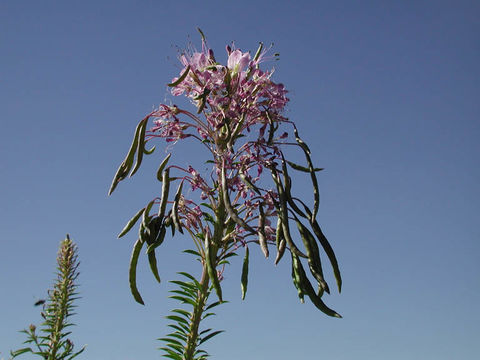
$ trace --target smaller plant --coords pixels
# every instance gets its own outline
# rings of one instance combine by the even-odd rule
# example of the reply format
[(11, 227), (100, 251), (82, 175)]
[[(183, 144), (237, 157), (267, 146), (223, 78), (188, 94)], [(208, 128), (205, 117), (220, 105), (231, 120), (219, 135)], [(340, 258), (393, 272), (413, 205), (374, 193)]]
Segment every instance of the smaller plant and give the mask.
[(40, 313), (44, 320), (39, 331), (35, 325), (31, 324), (28, 328), (21, 331), (27, 335), (27, 339), (23, 344), (31, 344), (32, 347), (26, 347), (11, 352), (12, 359), (24, 353), (31, 353), (39, 356), (46, 360), (69, 360), (74, 358), (84, 351), (85, 346), (80, 350), (74, 353), (74, 343), (67, 337), (72, 333), (66, 329), (73, 325), (68, 319), (74, 314), (73, 311), (75, 307), (74, 302), (78, 297), (76, 281), (79, 275), (78, 268), (79, 265), (76, 245), (67, 234), (65, 239), (60, 244), (57, 259), (57, 276), (52, 290), (48, 290), (48, 297), (46, 301), (41, 300), (36, 302), (36, 305), (43, 305), (43, 311)]

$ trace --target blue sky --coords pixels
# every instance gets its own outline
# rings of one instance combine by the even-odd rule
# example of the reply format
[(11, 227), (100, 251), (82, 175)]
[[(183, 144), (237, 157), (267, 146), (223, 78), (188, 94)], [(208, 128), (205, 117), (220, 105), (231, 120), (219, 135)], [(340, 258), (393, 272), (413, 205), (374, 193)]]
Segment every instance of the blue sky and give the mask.
[[(139, 283), (146, 306), (135, 304), (128, 291), (127, 272), (133, 235), (117, 240), (116, 235), (130, 217), (160, 190), (152, 175), (163, 156), (162, 150), (147, 159), (141, 171), (131, 180), (123, 182), (110, 198), (106, 196), (110, 182), (130, 143), (134, 128), (142, 117), (163, 101), (175, 101), (165, 86), (178, 72), (177, 49), (200, 41), (195, 27), (202, 27), (218, 57), (224, 61), (223, 47), (233, 40), (240, 49), (255, 51), (259, 41), (274, 43), (281, 60), (267, 65), (276, 67), (274, 79), (290, 89), (288, 116), (295, 121), (313, 153), (315, 163), (326, 169), (319, 176), (322, 200), (319, 221), (337, 252), (344, 279), (343, 294), (332, 293), (325, 301), (345, 317), (337, 320), (320, 314), (310, 303), (300, 304), (291, 281), (288, 261), (276, 267), (254, 251), (247, 300), (240, 301), (240, 258), (232, 262), (223, 285), (228, 304), (222, 306), (210, 325), (227, 331), (206, 345), (214, 360), (322, 358), (335, 360), (472, 359), (479, 358), (480, 309), (479, 181), (480, 89), (480, 6), (475, 1), (242, 1), (81, 1), (4, 1), (0, 2), (0, 178), (0, 359), (22, 344), (23, 336), (16, 331), (41, 320), (33, 303), (44, 295), (52, 280), (58, 243), (68, 233), (78, 243), (81, 261), (81, 295), (73, 338), (77, 346), (89, 344), (83, 358), (95, 360), (134, 360), (160, 357), (158, 338), (167, 332), (165, 316), (176, 304), (166, 298), (176, 271), (197, 271), (193, 260), (180, 252), (191, 244), (187, 237), (167, 240), (158, 257), (162, 284), (157, 285), (145, 262), (140, 262)], [(194, 147), (186, 147), (171, 159), (180, 165), (202, 161)]]

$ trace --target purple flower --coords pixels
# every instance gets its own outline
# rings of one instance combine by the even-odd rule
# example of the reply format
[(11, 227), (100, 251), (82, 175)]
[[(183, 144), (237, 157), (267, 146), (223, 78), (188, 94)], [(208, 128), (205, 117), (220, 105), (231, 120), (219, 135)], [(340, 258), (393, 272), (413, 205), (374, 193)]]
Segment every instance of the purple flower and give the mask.
[(227, 67), (235, 74), (243, 71), (250, 61), (250, 55), (247, 51), (247, 53), (243, 53), (239, 50), (238, 49), (232, 52), (231, 52), (228, 58)]

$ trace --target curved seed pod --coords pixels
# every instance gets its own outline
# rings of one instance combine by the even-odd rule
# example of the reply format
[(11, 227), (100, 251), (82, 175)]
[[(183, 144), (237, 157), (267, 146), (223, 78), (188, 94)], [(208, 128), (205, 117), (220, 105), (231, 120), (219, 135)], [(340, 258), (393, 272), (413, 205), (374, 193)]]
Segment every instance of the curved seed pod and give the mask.
[(158, 271), (157, 262), (155, 254), (156, 253), (152, 250), (153, 251), (148, 252), (148, 258), (150, 267), (153, 274), (156, 280), (160, 283), (161, 281)]
[(277, 187), (277, 191), (279, 195), (280, 203), (279, 202), (280, 209), (279, 216), (281, 216), (282, 222), (283, 235), (287, 243), (290, 248), (290, 250), (300, 257), (307, 258), (307, 256), (300, 251), (291, 238), (287, 213), (288, 212), (287, 203), (284, 192), (282, 184), (275, 169), (272, 169), (272, 176), (275, 183)]
[(277, 265), (283, 256), (286, 248), (286, 242), (284, 238), (282, 238), (279, 245), (276, 257), (274, 263), (276, 265)]
[(149, 229), (145, 227), (143, 223), (141, 223), (139, 227), (139, 235), (138, 233), (139, 238), (142, 242), (142, 243), (144, 242), (148, 244), (150, 244), (153, 242), (150, 238), (150, 234)]
[(126, 233), (128, 233), (142, 215), (145, 210), (145, 208), (143, 208), (137, 212), (128, 222), (119, 234), (118, 237), (119, 238), (123, 237)]
[(278, 250), (281, 241), (283, 237), (282, 224), (281, 217), (279, 216), (277, 217), (276, 234), (276, 246)]
[(310, 174), (311, 179), (313, 188), (314, 200), (314, 205), (312, 215), (311, 217), (312, 221), (316, 218), (318, 211), (320, 198), (319, 200), (319, 190), (318, 183), (314, 169), (312, 161), (311, 162), (310, 151), (307, 145), (298, 137), (298, 133), (295, 127), (294, 130), (297, 142), (303, 150), (308, 164), (308, 171)]
[(280, 216), (279, 215), (277, 219), (276, 236), (276, 240), (277, 254), (275, 259), (274, 264), (277, 265), (283, 256), (286, 248), (286, 242), (283, 234), (282, 221)]
[(222, 297), (222, 292), (220, 284), (215, 266), (215, 260), (216, 254), (213, 253), (209, 239), (208, 233), (205, 233), (204, 248), (205, 246), (205, 260), (207, 267), (207, 271), (210, 279), (218, 297), (220, 302), (223, 302)]
[(312, 170), (310, 170), (310, 168), (302, 166), (292, 162), (288, 161), (287, 160), (288, 165), (294, 169), (302, 172), (309, 173), (312, 171), (316, 172), (324, 170), (324, 168), (312, 168)]
[(292, 269), (291, 274), (293, 282), (297, 290), (301, 303), (304, 303), (304, 292), (301, 283), (301, 279), (298, 267), (302, 265), (297, 255), (292, 252), (291, 251), (292, 261)]
[(206, 101), (207, 98), (211, 90), (205, 88), (203, 93), (198, 98), (199, 101), (200, 99), (200, 103), (198, 104), (197, 113), (200, 114), (203, 110), (207, 102)]
[(327, 315), (334, 317), (341, 318), (341, 316), (333, 310), (327, 307), (323, 301), (316, 294), (309, 280), (308, 279), (299, 259), (297, 257), (296, 262), (298, 265), (296, 268), (299, 277), (300, 283), (300, 287), (301, 285), (303, 291), (310, 299), (315, 306), (321, 311)]
[(254, 191), (258, 194), (261, 195), (261, 193), (259, 189), (252, 183), (242, 171), (240, 171), (239, 174), (239, 176), (242, 181), (248, 188)]
[(259, 243), (263, 253), (267, 259), (269, 255), (269, 252), (266, 238), (264, 230), (265, 219), (265, 215), (264, 213), (262, 204), (259, 204), (259, 212), (258, 231)]
[(228, 190), (225, 169), (222, 165), (221, 174), (221, 185), (223, 196), (223, 202), (227, 211), (229, 215), (237, 224), (253, 234), (256, 234), (256, 231), (250, 226), (242, 219), (238, 216), (234, 208), (232, 207), (228, 193)]
[(321, 293), (325, 292), (330, 293), (329, 287), (325, 280), (323, 275), (323, 271), (321, 265), (321, 261), (318, 247), (315, 239), (309, 230), (300, 222), (298, 218), (294, 215), (295, 220), (300, 234), (306, 250), (308, 258), (308, 264), (312, 274), (317, 281), (321, 289)]
[(139, 255), (144, 242), (139, 239), (135, 243), (133, 249), (130, 261), (129, 274), (129, 281), (131, 292), (135, 300), (144, 306), (144, 302), (137, 288), (136, 281), (136, 271), (138, 260)]
[(175, 81), (171, 83), (167, 84), (167, 86), (172, 87), (174, 87), (178, 85), (183, 81), (184, 81), (190, 70), (190, 65), (187, 66), (187, 67), (180, 77)]
[(158, 217), (153, 217), (145, 228), (145, 232), (147, 235), (147, 244), (150, 245), (156, 242), (156, 240), (159, 236), (161, 228), (164, 227), (163, 220), (162, 218)]
[[(233, 145), (233, 143), (236, 139), (241, 131), (241, 130), (246, 118), (245, 114), (242, 114), (242, 116), (240, 120), (237, 124), (234, 129), (233, 134), (230, 141), (230, 144)], [(228, 68), (227, 70), (227, 74), (229, 74)]]
[(144, 150), (143, 150), (145, 155), (149, 155), (153, 153), (156, 147), (157, 146), (153, 146), (150, 150), (144, 148)]
[(307, 217), (298, 207), (293, 200), (291, 194), (291, 179), (289, 175), (288, 174), (288, 170), (286, 164), (286, 162), (284, 158), (283, 153), (281, 153), (282, 161), (282, 169), (285, 186), (284, 191), (286, 200), (292, 209), (294, 211), (300, 216), (304, 217), (305, 218)]
[(140, 128), (138, 134), (138, 140), (137, 159), (133, 169), (129, 176), (130, 177), (132, 177), (136, 172), (139, 168), (142, 162), (143, 157), (145, 149), (145, 137), (146, 127), (148, 119), (148, 117), (145, 117), (140, 123)]
[(178, 212), (178, 207), (180, 198), (182, 191), (183, 186), (183, 182), (182, 180), (179, 186), (175, 195), (174, 201), (172, 209), (173, 209), (172, 213), (172, 217), (175, 228), (177, 228), (179, 232), (183, 234), (183, 231), (181, 223), (179, 219)]
[(174, 237), (175, 233), (175, 228), (172, 217), (172, 210), (171, 208), (167, 214), (164, 219), (164, 223), (165, 227), (170, 227), (171, 229), (172, 238)]
[(342, 282), (341, 274), (339, 269), (338, 262), (336, 258), (335, 254), (330, 244), (325, 236), (322, 231), (316, 220), (310, 222), (313, 231), (325, 252), (330, 262), (333, 269), (339, 292), (341, 292)]
[(138, 146), (138, 136), (141, 126), (145, 119), (144, 119), (136, 126), (134, 137), (131, 145), (126, 157), (120, 165), (115, 175), (110, 188), (108, 195), (111, 195), (120, 181), (124, 180), (127, 176), (131, 168), (132, 168), (134, 156)]
[(167, 203), (168, 199), (170, 181), (169, 174), (169, 168), (168, 168), (163, 171), (162, 176), (162, 195), (161, 202), (159, 208), (158, 216), (162, 218), (164, 217)]
[(249, 248), (245, 246), (245, 256), (243, 262), (241, 277), (241, 281), (242, 301), (243, 299), (244, 301), (247, 290), (248, 280), (249, 258)]
[(152, 243), (148, 245), (146, 252), (148, 254), (150, 253), (163, 243), (166, 233), (166, 229), (165, 224), (162, 224), (162, 225), (156, 237)]
[(296, 128), (295, 124), (293, 124), (294, 128), (294, 133), (296, 141), (298, 144), (304, 151), (306, 153), (309, 155), (311, 154), (311, 152), (307, 144), (299, 137), (297, 128)]
[(163, 171), (171, 156), (171, 153), (169, 153), (162, 162), (159, 167), (157, 171), (157, 179), (160, 181), (162, 181), (162, 177)]
[(314, 199), (314, 207), (311, 219), (313, 222), (318, 212), (319, 202), (319, 194), (318, 183), (315, 172), (315, 169), (311, 160), (310, 154), (311, 154), (310, 150), (304, 141), (299, 137), (297, 129), (294, 124), (294, 132), (297, 143), (303, 150), (308, 164), (308, 171), (311, 177), (313, 187)]
[(143, 214), (142, 223), (140, 224), (139, 231), (139, 237), (142, 241), (147, 243), (148, 244), (154, 243), (153, 242), (153, 235), (151, 234), (151, 230), (152, 230), (149, 225), (152, 220), (152, 218), (149, 214), (150, 211), (154, 203), (155, 199), (148, 203)]

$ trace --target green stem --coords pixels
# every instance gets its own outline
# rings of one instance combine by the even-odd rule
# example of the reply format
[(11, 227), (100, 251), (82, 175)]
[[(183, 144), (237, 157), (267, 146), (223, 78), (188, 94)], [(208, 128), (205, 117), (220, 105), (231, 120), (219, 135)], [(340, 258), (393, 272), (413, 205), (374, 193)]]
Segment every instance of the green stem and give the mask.
[(206, 268), (206, 264), (203, 264), (202, 276), (200, 282), (200, 289), (198, 293), (198, 299), (194, 307), (190, 323), (190, 329), (184, 353), (184, 360), (193, 360), (197, 345), (198, 333), (200, 321), (202, 320), (202, 317), (209, 294), (209, 280), (208, 273)]

